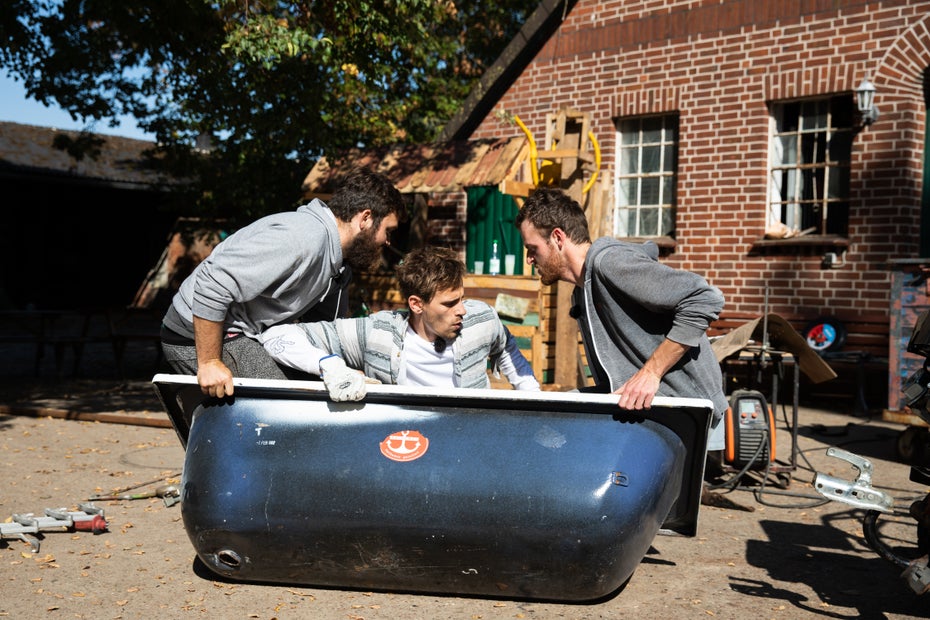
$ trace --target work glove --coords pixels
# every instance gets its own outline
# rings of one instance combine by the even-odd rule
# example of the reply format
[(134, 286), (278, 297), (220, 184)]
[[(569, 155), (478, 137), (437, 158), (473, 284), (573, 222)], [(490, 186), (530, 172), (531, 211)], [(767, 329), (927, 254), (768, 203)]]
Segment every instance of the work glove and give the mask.
[(331, 355), (323, 358), (318, 362), (323, 382), (329, 392), (330, 397), (334, 402), (353, 401), (359, 401), (363, 399), (366, 393), (366, 380), (363, 374), (347, 367), (343, 359), (335, 355)]

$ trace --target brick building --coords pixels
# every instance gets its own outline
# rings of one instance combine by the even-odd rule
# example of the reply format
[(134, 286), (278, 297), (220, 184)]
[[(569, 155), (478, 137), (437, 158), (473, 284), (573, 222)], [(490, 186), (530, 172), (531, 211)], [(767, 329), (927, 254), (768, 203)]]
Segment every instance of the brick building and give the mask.
[[(554, 112), (566, 108), (584, 113), (600, 148), (600, 175), (606, 194), (601, 234), (658, 241), (668, 264), (700, 273), (726, 293), (728, 314), (758, 317), (765, 309), (789, 318), (799, 329), (819, 316), (838, 317), (850, 330), (848, 347), (891, 360), (893, 376), (897, 369), (896, 299), (891, 298), (903, 262), (918, 270), (930, 252), (930, 203), (926, 192), (924, 156), (930, 59), (930, 2), (911, 0), (828, 0), (760, 2), (753, 0), (683, 0), (658, 3), (611, 0), (544, 0), (447, 128), (443, 137), (451, 142), (516, 138), (524, 134), (516, 124), (502, 120), (519, 118), (533, 137), (542, 142)], [(873, 85), (878, 117), (859, 111), (856, 90), (866, 81)], [(471, 230), (460, 228), (469, 266), (485, 244), (467, 238)], [(430, 191), (422, 175), (398, 179), (402, 191)], [(449, 196), (443, 197), (445, 217), (430, 217), (428, 228), (449, 232)], [(461, 222), (474, 211), (462, 182), (457, 216)], [(881, 371), (870, 374), (885, 384)]]
[(0, 121), (0, 187), (3, 197), (3, 225), (0, 229), (0, 259), (5, 267), (0, 277), (0, 310), (43, 309), (66, 310), (89, 307), (123, 307), (131, 302), (139, 284), (163, 250), (167, 236), (178, 214), (167, 189), (177, 181), (164, 177), (150, 165), (148, 151), (156, 145), (151, 142)]
[[(884, 314), (889, 313), (890, 259), (920, 256), (926, 103), (924, 90), (930, 58), (930, 3), (914, 1), (866, 2), (862, 1), (754, 2), (750, 0), (654, 2), (583, 0), (576, 3), (554, 3), (554, 10), (568, 9), (563, 22), (493, 106), (519, 116), (534, 134), (543, 134), (547, 115), (563, 105), (589, 113), (601, 146), (604, 169), (614, 176), (614, 209), (626, 219), (615, 218), (615, 236), (672, 235), (675, 249), (665, 258), (672, 265), (700, 272), (726, 293), (731, 311), (759, 311), (767, 286), (771, 311), (814, 316), (844, 311)], [(461, 120), (456, 138), (508, 137), (520, 132), (471, 102), (480, 117)], [(865, 126), (856, 108), (855, 88), (867, 77), (875, 86), (879, 119)], [(641, 216), (645, 208), (671, 211), (664, 231)], [(673, 160), (659, 166), (622, 159), (655, 155), (657, 145)], [(765, 232), (780, 224), (808, 234), (765, 240)], [(670, 178), (658, 189), (646, 187), (649, 174)], [(823, 255), (836, 252), (838, 268), (822, 269)], [(633, 213), (641, 211), (638, 231)], [(794, 158), (795, 147), (807, 160)], [(924, 228), (925, 249), (930, 232)]]

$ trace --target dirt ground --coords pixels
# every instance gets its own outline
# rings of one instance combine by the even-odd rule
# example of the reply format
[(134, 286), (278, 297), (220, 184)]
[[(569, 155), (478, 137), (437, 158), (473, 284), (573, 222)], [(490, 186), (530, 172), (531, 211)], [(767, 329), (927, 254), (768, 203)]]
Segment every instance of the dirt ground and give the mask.
[[(841, 412), (805, 407), (800, 410), (798, 465), (784, 489), (755, 473), (743, 478), (740, 488), (719, 495), (734, 506), (702, 506), (697, 538), (658, 536), (626, 587), (606, 600), (582, 605), (392, 592), (378, 592), (240, 583), (222, 580), (199, 564), (184, 528), (179, 504), (169, 506), (160, 498), (95, 502), (104, 509), (109, 531), (102, 533), (59, 531), (42, 534), (38, 552), (21, 539), (2, 540), (0, 550), (0, 617), (21, 618), (310, 618), (355, 620), (441, 618), (483, 619), (714, 618), (739, 619), (846, 618), (897, 619), (930, 617), (930, 598), (914, 595), (898, 575), (900, 571), (867, 547), (862, 536), (861, 511), (836, 502), (822, 503), (809, 486), (815, 470), (850, 479), (856, 474), (847, 464), (824, 455), (828, 446), (838, 446), (873, 460), (873, 486), (892, 495), (900, 512), (927, 490), (908, 479), (909, 467), (897, 461), (895, 445), (903, 426)], [(0, 523), (15, 513), (42, 513), (46, 507), (76, 509), (89, 495), (135, 487), (134, 494), (179, 481), (185, 453), (145, 378), (122, 381), (102, 374), (81, 379), (40, 379), (15, 369), (0, 376), (0, 467), (3, 471)], [(917, 533), (909, 516), (903, 514), (883, 520), (882, 535), (901, 555), (913, 548)], [(780, 410), (777, 455), (782, 462), (790, 459), (790, 437)], [(144, 364), (137, 376), (150, 372)]]

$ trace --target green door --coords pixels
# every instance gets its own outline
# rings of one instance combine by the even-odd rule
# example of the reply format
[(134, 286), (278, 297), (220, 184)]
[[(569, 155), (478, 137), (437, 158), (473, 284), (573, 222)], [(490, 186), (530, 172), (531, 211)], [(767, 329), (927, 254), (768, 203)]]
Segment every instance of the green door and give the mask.
[(466, 255), (466, 262), (469, 272), (474, 272), (474, 261), (484, 261), (484, 273), (487, 274), (490, 254), (493, 240), (498, 240), (502, 275), (505, 270), (505, 254), (515, 254), (514, 275), (523, 275), (525, 265), (523, 261), (522, 241), (514, 223), (518, 208), (512, 196), (502, 194), (495, 186), (483, 186), (467, 188)]

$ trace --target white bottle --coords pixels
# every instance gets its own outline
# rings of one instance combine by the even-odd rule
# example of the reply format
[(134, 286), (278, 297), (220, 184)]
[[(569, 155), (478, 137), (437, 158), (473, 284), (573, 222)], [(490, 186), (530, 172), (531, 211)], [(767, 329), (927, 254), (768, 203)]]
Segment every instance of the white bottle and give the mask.
[(498, 240), (493, 240), (491, 252), (489, 260), (489, 275), (500, 275), (500, 257), (498, 247)]

